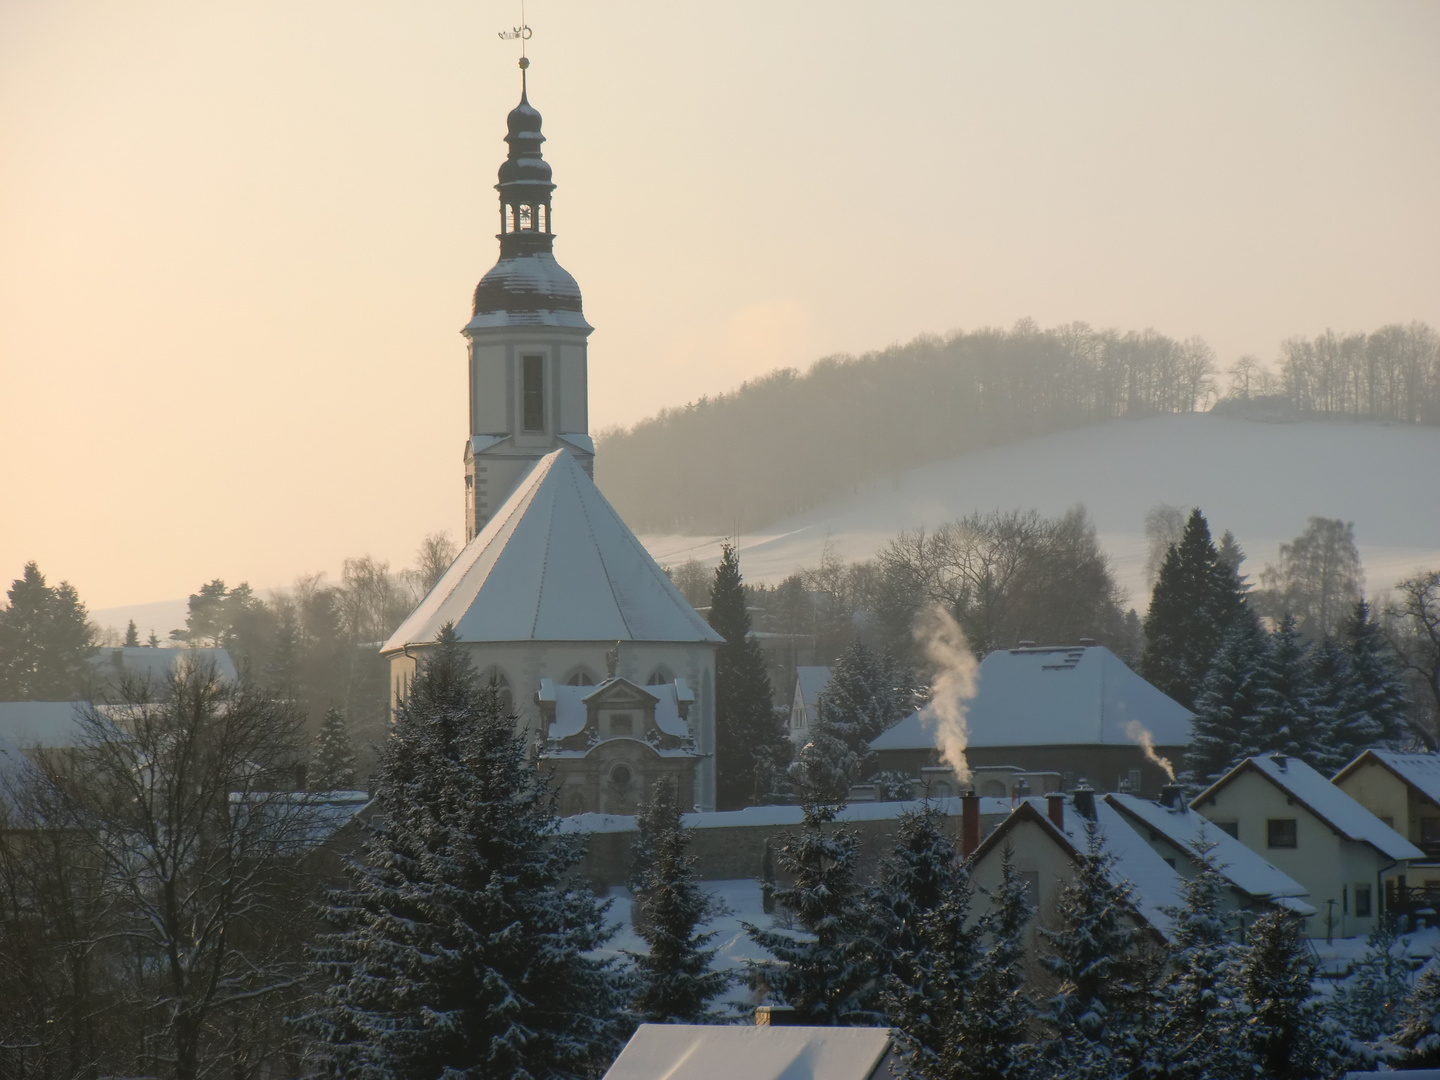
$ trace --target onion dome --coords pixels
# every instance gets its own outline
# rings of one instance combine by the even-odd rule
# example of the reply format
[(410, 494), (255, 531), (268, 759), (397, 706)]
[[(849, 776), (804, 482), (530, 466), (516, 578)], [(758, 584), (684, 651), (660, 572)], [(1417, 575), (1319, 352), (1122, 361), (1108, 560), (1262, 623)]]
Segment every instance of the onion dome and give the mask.
[(583, 316), (581, 293), (574, 279), (554, 260), (551, 197), (554, 187), (550, 165), (542, 157), (542, 115), (530, 104), (523, 74), (529, 63), (522, 59), (522, 96), (519, 104), (507, 116), (508, 158), (500, 165), (496, 187), (500, 197), (500, 260), (480, 281), (475, 291), (471, 327), (518, 325), (556, 325), (590, 329)]

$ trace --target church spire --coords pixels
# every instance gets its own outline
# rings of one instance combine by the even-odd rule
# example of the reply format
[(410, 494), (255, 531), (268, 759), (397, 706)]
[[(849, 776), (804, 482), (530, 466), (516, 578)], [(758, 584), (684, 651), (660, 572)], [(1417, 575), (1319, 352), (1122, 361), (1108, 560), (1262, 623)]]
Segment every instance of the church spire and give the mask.
[(526, 77), (529, 61), (522, 56), (520, 63), (522, 74), (522, 94), (520, 102), (508, 115), (506, 141), (510, 152), (499, 168), (497, 188), (500, 194), (501, 233), (501, 258), (532, 252), (553, 250), (551, 195), (555, 186), (551, 180), (551, 168), (543, 158), (541, 147), (544, 141), (541, 114), (529, 103)]

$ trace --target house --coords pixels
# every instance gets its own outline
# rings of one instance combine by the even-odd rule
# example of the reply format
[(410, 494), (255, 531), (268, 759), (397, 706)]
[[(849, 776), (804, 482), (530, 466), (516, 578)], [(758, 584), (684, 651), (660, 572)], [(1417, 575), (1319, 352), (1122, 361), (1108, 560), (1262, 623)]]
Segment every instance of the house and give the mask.
[(1423, 860), (1424, 852), (1303, 761), (1281, 755), (1259, 755), (1240, 762), (1190, 803), (1194, 810), (1304, 886), (1317, 913), (1309, 922), (1309, 935), (1350, 937), (1368, 934), (1376, 926), (1387, 879), (1403, 878), (1411, 861)]
[(803, 745), (808, 737), (808, 728), (814, 720), (819, 696), (823, 693), (830, 679), (831, 667), (818, 665), (797, 666), (794, 692), (787, 727), (788, 736), (795, 745)]
[(1216, 868), (1229, 885), (1223, 906), (1227, 912), (1262, 911), (1276, 904), (1303, 916), (1315, 915), (1315, 909), (1305, 901), (1307, 888), (1184, 804), (1178, 785), (1169, 785), (1158, 802), (1123, 793), (1107, 794), (1104, 800), (1186, 881), (1193, 880), (1201, 872), (1197, 846), (1204, 843)]
[[(1132, 671), (1110, 649), (1087, 642), (1071, 647), (1023, 647), (989, 653), (978, 669), (975, 696), (966, 705), (968, 740), (965, 756), (969, 767), (1012, 766), (1029, 772), (1061, 772), (1064, 791), (1074, 790), (1082, 779), (1100, 791), (1122, 790), (1156, 796), (1169, 777), (1157, 758), (1179, 759), (1191, 738), (1192, 714)], [(870, 742), (878, 758), (877, 768), (920, 776), (923, 768), (940, 764), (931, 714), (921, 709)]]
[(1014, 810), (982, 841), (970, 846), (979, 839), (979, 821), (972, 826), (966, 816), (978, 798), (962, 799), (962, 848), (966, 853), (970, 880), (980, 889), (994, 891), (1000, 883), (1003, 853), (1009, 849), (1013, 866), (1027, 886), (1034, 915), (1030, 930), (1032, 947), (1039, 928), (1060, 929), (1063, 923), (1056, 910), (1063, 888), (1075, 880), (1077, 866), (1089, 849), (1088, 825), (1094, 822), (1105, 851), (1114, 857), (1110, 868), (1114, 880), (1129, 882), (1135, 919), (1162, 939), (1168, 939), (1173, 925), (1168, 911), (1183, 904), (1181, 877), (1171, 865), (1128, 825), (1119, 811), (1085, 787), (1068, 797), (1060, 793), (1018, 801)]
[(632, 814), (638, 810), (645, 791), (663, 777), (674, 782), (678, 807), (693, 807), (696, 752), (687, 717), (695, 699), (684, 679), (645, 687), (613, 674), (597, 686), (558, 685), (544, 678), (537, 696), (547, 736), (539, 762), (555, 776), (562, 815), (589, 813)]
[(869, 1080), (891, 1080), (901, 1074), (901, 1060), (894, 1036), (888, 1028), (854, 1027), (818, 1027), (760, 1024), (754, 1026), (720, 1025), (641, 1024), (605, 1075), (605, 1080)]
[(166, 686), (180, 662), (212, 667), (221, 683), (231, 686), (239, 683), (239, 673), (228, 650), (224, 648), (156, 648), (142, 647), (104, 647), (97, 649), (89, 661), (97, 695), (102, 697), (119, 691), (123, 683), (133, 687), (143, 685), (157, 691)]
[(1335, 785), (1423, 851), (1424, 859), (1410, 862), (1405, 879), (1396, 883), (1396, 888), (1406, 890), (1395, 894), (1396, 909), (1417, 906), (1440, 909), (1440, 756), (1432, 753), (1407, 753), (1369, 748), (1343, 768), (1332, 780)]

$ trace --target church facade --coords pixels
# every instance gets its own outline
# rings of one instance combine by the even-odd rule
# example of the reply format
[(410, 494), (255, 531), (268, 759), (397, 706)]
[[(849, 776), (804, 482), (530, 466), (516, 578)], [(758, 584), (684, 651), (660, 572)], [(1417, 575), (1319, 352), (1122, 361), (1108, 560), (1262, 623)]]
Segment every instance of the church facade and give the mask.
[(715, 649), (722, 639), (685, 600), (593, 483), (594, 448), (588, 433), (588, 336), (579, 286), (553, 257), (552, 171), (542, 157), (541, 119), (522, 84), (522, 101), (508, 116), (508, 155), (499, 172), (501, 258), (476, 287), (471, 319), (462, 332), (468, 340), (469, 429), (464, 448), (466, 547), (384, 647), (396, 695), (402, 695), (442, 626), (451, 622), (484, 677), (493, 678), (561, 789), (561, 812), (633, 813), (648, 786), (663, 776), (676, 780), (683, 805), (714, 809)]

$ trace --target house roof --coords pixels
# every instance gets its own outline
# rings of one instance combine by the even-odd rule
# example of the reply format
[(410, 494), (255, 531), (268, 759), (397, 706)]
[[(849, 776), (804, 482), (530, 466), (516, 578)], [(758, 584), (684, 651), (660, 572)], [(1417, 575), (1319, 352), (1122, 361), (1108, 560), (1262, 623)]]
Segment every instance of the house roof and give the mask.
[(689, 605), (567, 450), (561, 449), (542, 458), (381, 649), (383, 653), (433, 641), (444, 624), (452, 621), (459, 638), (471, 642), (572, 641), (722, 642), (722, 638)]
[[(991, 652), (978, 667), (975, 696), (966, 709), (970, 747), (1053, 745), (1136, 744), (1142, 727), (1158, 746), (1182, 746), (1190, 743), (1193, 714), (1140, 677), (1105, 646), (1031, 647)], [(921, 709), (881, 734), (869, 745), (876, 750), (922, 749), (936, 746), (933, 719)]]
[(82, 705), (72, 701), (58, 702), (0, 702), (0, 745), (6, 744), (22, 749), (70, 747), (76, 745), (80, 729), (77, 719), (77, 711)]
[(1306, 896), (1308, 890), (1248, 847), (1210, 823), (1198, 813), (1181, 804), (1172, 809), (1134, 795), (1109, 793), (1104, 799), (1139, 825), (1160, 834), (1188, 854), (1201, 842), (1211, 845), (1211, 855), (1218, 870), (1233, 886), (1249, 896), (1262, 899)]
[(1421, 859), (1424, 853), (1299, 758), (1260, 755), (1245, 759), (1195, 798), (1191, 805), (1197, 808), (1247, 770), (1259, 773), (1347, 839), (1366, 843), (1390, 858), (1398, 860)]
[(751, 1080), (869, 1080), (890, 1077), (881, 1064), (892, 1055), (893, 1039), (888, 1028), (655, 1024), (642, 1024), (607, 1072), (604, 1080), (729, 1080), (739, 1076)]
[(623, 682), (655, 699), (655, 723), (665, 734), (684, 739), (690, 736), (687, 720), (681, 719), (679, 706), (682, 701), (689, 705), (693, 700), (693, 694), (682, 678), (670, 683), (642, 687), (623, 679), (608, 679), (598, 686), (574, 686), (554, 683), (551, 679), (542, 679), (539, 700), (555, 702), (555, 718), (548, 730), (548, 738), (559, 739), (579, 734), (586, 727), (588, 699), (618, 682)]
[(817, 698), (825, 689), (830, 679), (831, 670), (829, 666), (811, 665), (802, 665), (796, 667), (796, 689), (803, 705), (808, 712), (814, 708)]
[(1433, 802), (1440, 804), (1440, 755), (1429, 753), (1404, 753), (1379, 749), (1368, 749), (1344, 767), (1332, 780), (1337, 785), (1369, 760), (1378, 762), (1403, 781)]
[(212, 665), (221, 682), (233, 685), (239, 682), (238, 670), (226, 648), (155, 648), (143, 647), (102, 647), (88, 660), (94, 672), (105, 679), (122, 674), (135, 679), (144, 680), (155, 686), (163, 685), (179, 663), (183, 661)]
[[(1169, 937), (1173, 922), (1167, 911), (1183, 905), (1182, 882), (1176, 871), (1130, 826), (1116, 809), (1097, 796), (1095, 802), (1096, 820), (1104, 849), (1114, 857), (1111, 867), (1112, 881), (1127, 882), (1132, 886), (1132, 902), (1138, 915), (1161, 935)], [(1022, 821), (1034, 822), (1073, 859), (1078, 859), (1088, 848), (1085, 817), (1067, 800), (1062, 828), (1049, 819), (1046, 797), (1022, 799), (1010, 816), (991, 832), (972, 856), (978, 859), (1003, 843), (1009, 832)]]

